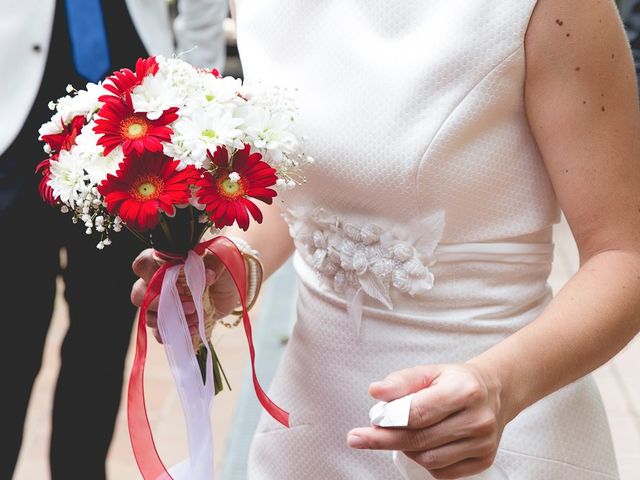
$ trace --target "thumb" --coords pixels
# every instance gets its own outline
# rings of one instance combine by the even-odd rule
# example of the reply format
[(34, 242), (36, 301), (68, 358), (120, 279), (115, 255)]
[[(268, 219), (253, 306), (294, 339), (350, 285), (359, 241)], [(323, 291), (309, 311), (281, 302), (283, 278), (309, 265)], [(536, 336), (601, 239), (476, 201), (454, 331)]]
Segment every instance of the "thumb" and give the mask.
[(206, 287), (210, 287), (215, 282), (218, 277), (218, 273), (214, 270), (209, 268), (206, 268), (205, 273), (205, 283)]
[(373, 398), (387, 402), (417, 392), (430, 386), (439, 375), (442, 370), (442, 365), (426, 365), (400, 370), (389, 374), (384, 380), (371, 383), (369, 387), (369, 393)]

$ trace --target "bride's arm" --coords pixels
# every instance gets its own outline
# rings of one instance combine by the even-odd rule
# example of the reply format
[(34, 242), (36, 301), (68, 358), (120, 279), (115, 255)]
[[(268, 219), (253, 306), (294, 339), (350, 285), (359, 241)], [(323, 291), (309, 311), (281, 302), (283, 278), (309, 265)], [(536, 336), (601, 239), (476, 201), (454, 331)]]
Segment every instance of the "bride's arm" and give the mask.
[(348, 441), (352, 447), (402, 450), (431, 471), (436, 478), (456, 478), (478, 472), (492, 463), (504, 425), (530, 404), (599, 367), (623, 348), (640, 329), (640, 124), (635, 76), (629, 48), (613, 1), (584, 0), (539, 0), (526, 36), (526, 81), (525, 100), (528, 117), (561, 205), (571, 227), (580, 252), (581, 268), (535, 321), (491, 349), (463, 365), (424, 366), (393, 373), (383, 382), (372, 384), (370, 391), (374, 397), (387, 401), (420, 390), (413, 401), (408, 430), (360, 428), (351, 432)]
[[(626, 38), (612, 2), (582, 2), (568, 1), (546, 0), (540, 1), (527, 36), (527, 57), (526, 104), (529, 120), (563, 210), (574, 235), (580, 255), (580, 269), (558, 294), (539, 319), (501, 344), (474, 361), (500, 372), (503, 394), (516, 412), (551, 392), (590, 372), (611, 358), (631, 340), (640, 328), (640, 122), (633, 64)], [(526, 375), (534, 369), (543, 375)], [(561, 27), (555, 19), (563, 19)]]

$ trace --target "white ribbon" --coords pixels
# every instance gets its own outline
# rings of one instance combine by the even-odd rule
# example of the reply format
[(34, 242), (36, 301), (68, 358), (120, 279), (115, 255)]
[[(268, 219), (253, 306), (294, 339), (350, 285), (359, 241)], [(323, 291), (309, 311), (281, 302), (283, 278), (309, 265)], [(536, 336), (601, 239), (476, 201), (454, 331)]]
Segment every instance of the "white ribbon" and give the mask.
[[(177, 265), (169, 268), (165, 274), (159, 300), (158, 315), (158, 327), (183, 410), (187, 432), (189, 452), (189, 458), (169, 470), (174, 480), (212, 480), (214, 476), (213, 447), (213, 433), (210, 417), (214, 396), (214, 387), (212, 358), (205, 332), (202, 300), (205, 288), (205, 270), (203, 258), (190, 250), (184, 266)], [(184, 270), (186, 281), (192, 295), (198, 320), (198, 328), (199, 334), (207, 350), (206, 373), (204, 385), (198, 363), (193, 349), (191, 337), (176, 283), (182, 267)]]

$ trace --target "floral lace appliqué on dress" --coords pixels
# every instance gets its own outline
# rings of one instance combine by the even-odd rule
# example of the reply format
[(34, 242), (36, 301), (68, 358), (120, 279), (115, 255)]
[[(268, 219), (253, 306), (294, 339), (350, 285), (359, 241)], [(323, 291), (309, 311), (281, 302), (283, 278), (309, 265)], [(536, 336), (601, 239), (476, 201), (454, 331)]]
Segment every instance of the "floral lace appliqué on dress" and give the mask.
[(348, 312), (358, 334), (360, 327), (364, 295), (371, 297), (391, 310), (393, 306), (391, 295), (392, 290), (413, 296), (432, 289), (435, 279), (429, 268), (436, 262), (435, 250), (442, 236), (445, 223), (443, 211), (439, 211), (407, 226), (391, 226), (368, 223), (357, 225), (344, 220), (322, 208), (310, 210), (288, 210), (283, 215), (290, 227), (290, 232), (298, 249), (305, 253), (324, 284), (348, 301)]

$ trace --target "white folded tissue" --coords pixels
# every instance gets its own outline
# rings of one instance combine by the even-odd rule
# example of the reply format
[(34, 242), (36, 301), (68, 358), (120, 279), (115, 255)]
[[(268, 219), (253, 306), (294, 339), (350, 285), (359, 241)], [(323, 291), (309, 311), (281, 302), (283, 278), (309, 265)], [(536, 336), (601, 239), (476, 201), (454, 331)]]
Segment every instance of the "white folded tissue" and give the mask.
[[(370, 409), (369, 415), (372, 425), (389, 428), (391, 427), (400, 428), (408, 426), (411, 402), (416, 394), (414, 393), (389, 402), (379, 402)], [(399, 451), (393, 451), (393, 461), (397, 468), (406, 480), (434, 480), (434, 477), (423, 467)], [(495, 463), (491, 468), (477, 475), (470, 477), (465, 477), (469, 480), (509, 480), (507, 475)]]
[(408, 395), (389, 402), (379, 402), (370, 409), (369, 415), (372, 425), (383, 427), (407, 427), (408, 425), (411, 402), (416, 393)]

